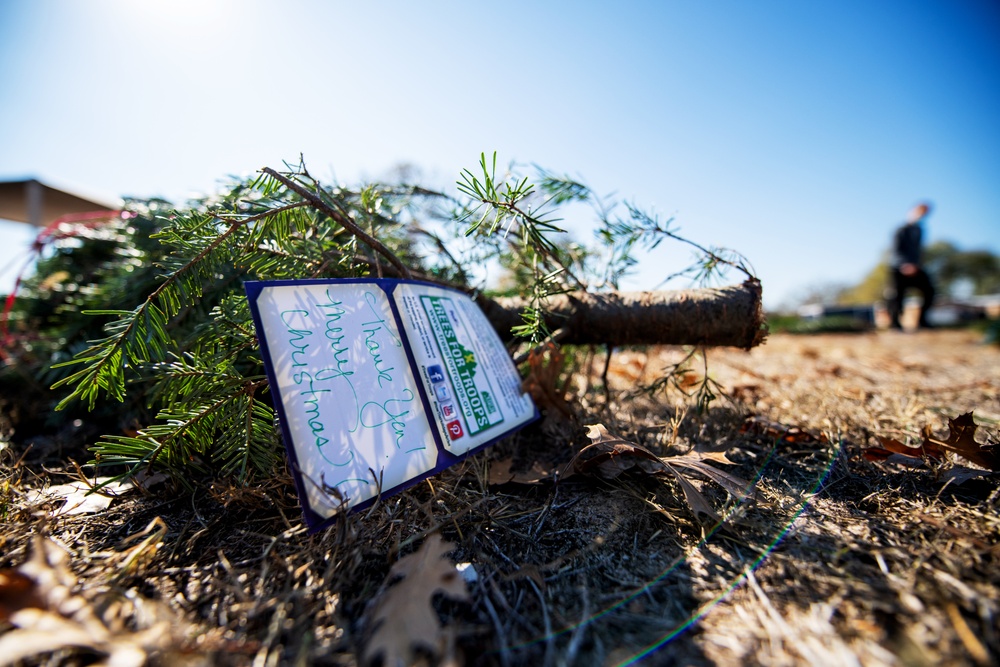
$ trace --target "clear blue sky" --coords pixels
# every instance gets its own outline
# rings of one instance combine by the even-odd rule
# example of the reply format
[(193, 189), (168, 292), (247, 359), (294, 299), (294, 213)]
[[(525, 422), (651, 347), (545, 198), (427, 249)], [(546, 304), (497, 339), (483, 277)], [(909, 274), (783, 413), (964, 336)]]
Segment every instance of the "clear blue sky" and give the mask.
[[(987, 0), (914, 0), (578, 2), (360, 2), (161, 0), (0, 0), (0, 179), (27, 176), (107, 197), (160, 195), (179, 202), (191, 194), (212, 191), (221, 178), (296, 159), (302, 152), (313, 173), (347, 183), (381, 177), (401, 162), (418, 165), (432, 186), (446, 187), (484, 151), (580, 177), (601, 193), (613, 192), (675, 219), (682, 232), (699, 243), (731, 246), (748, 256), (764, 282), (766, 306), (782, 305), (811, 284), (857, 281), (879, 258), (896, 223), (923, 197), (937, 204), (928, 226), (929, 237), (1000, 252), (1000, 3)], [(687, 249), (666, 246), (645, 264), (633, 287), (648, 287), (690, 259)], [(30, 236), (17, 225), (0, 224), (0, 264)]]

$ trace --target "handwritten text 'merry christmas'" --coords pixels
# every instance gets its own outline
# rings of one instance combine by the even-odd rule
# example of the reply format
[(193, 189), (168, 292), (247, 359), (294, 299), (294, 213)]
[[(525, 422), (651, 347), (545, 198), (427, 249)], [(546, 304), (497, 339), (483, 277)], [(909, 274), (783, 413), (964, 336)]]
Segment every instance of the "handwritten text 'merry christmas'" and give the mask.
[[(291, 351), (291, 378), (297, 391), (294, 395), (306, 419), (313, 443), (323, 458), (333, 466), (347, 466), (354, 457), (354, 450), (345, 451), (345, 459), (331, 458), (324, 450), (334, 437), (334, 431), (354, 433), (361, 429), (390, 428), (397, 449), (403, 449), (407, 423), (405, 419), (416, 396), (407, 383), (405, 371), (392, 360), (400, 358), (402, 343), (377, 307), (377, 296), (372, 292), (364, 292), (364, 304), (352, 311), (344, 307), (344, 302), (333, 298), (327, 289), (324, 299), (307, 309), (302, 307), (280, 311), (280, 317), (287, 335), (285, 341)], [(336, 402), (336, 410), (320, 409), (324, 399)], [(362, 387), (363, 399), (359, 397), (358, 387)]]

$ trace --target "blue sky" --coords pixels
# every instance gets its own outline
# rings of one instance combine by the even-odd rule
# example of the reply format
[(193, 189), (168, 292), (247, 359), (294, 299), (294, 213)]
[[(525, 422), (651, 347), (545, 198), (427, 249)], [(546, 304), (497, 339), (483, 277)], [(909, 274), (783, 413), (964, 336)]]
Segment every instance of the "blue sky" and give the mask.
[[(683, 234), (702, 244), (733, 247), (748, 257), (763, 281), (767, 306), (785, 305), (812, 285), (856, 281), (880, 258), (894, 227), (916, 201), (927, 198), (937, 205), (928, 225), (929, 239), (1000, 251), (1000, 3), (983, 0), (704, 1), (531, 3), (146, 0), (0, 0), (0, 179), (29, 176), (104, 197), (161, 195), (176, 201), (214, 189), (221, 178), (304, 157), (314, 174), (348, 183), (380, 178), (401, 162), (419, 166), (430, 186), (451, 187), (462, 167), (473, 167), (482, 151), (582, 178), (599, 193), (613, 193), (673, 218)], [(646, 261), (631, 287), (650, 287), (691, 258), (684, 247), (663, 246)], [(0, 267), (28, 244), (29, 230), (0, 223)], [(567, 221), (580, 237), (589, 238), (587, 220)]]

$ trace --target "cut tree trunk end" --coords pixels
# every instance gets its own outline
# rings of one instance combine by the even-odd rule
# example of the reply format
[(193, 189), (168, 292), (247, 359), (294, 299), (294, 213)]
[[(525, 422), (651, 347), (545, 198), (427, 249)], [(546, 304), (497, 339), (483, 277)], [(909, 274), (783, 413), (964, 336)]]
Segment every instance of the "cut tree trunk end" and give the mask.
[[(577, 292), (549, 297), (540, 306), (547, 312), (546, 323), (550, 330), (565, 329), (558, 342), (564, 344), (644, 345), (648, 344), (726, 346), (749, 349), (763, 342), (768, 332), (761, 303), (762, 289), (759, 281), (750, 279), (739, 285), (671, 291), (616, 292), (596, 294)], [(505, 338), (509, 340), (512, 327), (522, 324), (521, 312), (529, 303), (527, 299), (516, 297), (503, 297), (481, 301), (481, 306), (494, 327)]]

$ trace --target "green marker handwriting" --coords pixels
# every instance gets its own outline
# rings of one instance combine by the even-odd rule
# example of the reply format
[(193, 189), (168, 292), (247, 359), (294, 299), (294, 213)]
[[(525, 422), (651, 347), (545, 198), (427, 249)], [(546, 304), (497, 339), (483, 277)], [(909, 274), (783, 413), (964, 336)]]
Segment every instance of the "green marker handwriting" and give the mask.
[[(326, 300), (316, 304), (312, 311), (299, 308), (280, 312), (280, 318), (288, 334), (286, 341), (291, 350), (292, 380), (298, 390), (295, 396), (305, 417), (312, 443), (322, 458), (334, 467), (344, 467), (356, 461), (355, 452), (349, 449), (345, 460), (332, 460), (324, 450), (337, 438), (331, 434), (331, 413), (343, 421), (347, 432), (388, 428), (394, 436), (396, 449), (401, 451), (411, 407), (416, 395), (409, 387), (403, 387), (401, 396), (395, 392), (377, 396), (392, 386), (396, 369), (383, 353), (389, 347), (402, 347), (402, 342), (378, 310), (376, 294), (364, 292), (365, 307), (352, 313), (326, 290)], [(352, 338), (361, 337), (364, 348), (371, 360), (376, 382), (365, 387), (369, 397), (375, 389), (376, 398), (362, 403), (355, 385), (357, 379), (365, 376), (364, 367), (356, 367), (351, 358)], [(352, 316), (365, 319), (360, 324), (360, 332), (349, 324)], [(320, 364), (309, 362), (310, 357), (326, 361), (324, 368), (314, 368)], [(310, 355), (309, 351), (314, 343), (319, 354)], [(312, 337), (321, 332), (322, 337)]]
[(370, 292), (365, 292), (364, 297), (369, 310), (373, 316), (373, 320), (362, 323), (365, 334), (365, 345), (369, 354), (373, 360), (377, 374), (377, 381), (380, 388), (384, 388), (384, 382), (393, 382), (391, 373), (395, 367), (383, 368), (384, 361), (381, 354), (381, 345), (376, 336), (380, 332), (384, 332), (390, 336), (392, 344), (396, 347), (401, 347), (402, 343), (396, 335), (389, 328), (385, 327), (385, 320), (381, 318), (375, 308), (375, 295)]
[(389, 424), (396, 436), (395, 441), (396, 448), (400, 449), (400, 442), (405, 434), (406, 423), (399, 419), (410, 413), (408, 408), (403, 410), (403, 405), (408, 404), (414, 400), (414, 393), (406, 387), (403, 391), (406, 398), (401, 399), (391, 398), (381, 403), (374, 401), (370, 401), (361, 406), (360, 416), (362, 425), (367, 428), (375, 428)]

